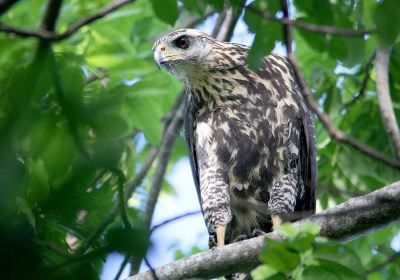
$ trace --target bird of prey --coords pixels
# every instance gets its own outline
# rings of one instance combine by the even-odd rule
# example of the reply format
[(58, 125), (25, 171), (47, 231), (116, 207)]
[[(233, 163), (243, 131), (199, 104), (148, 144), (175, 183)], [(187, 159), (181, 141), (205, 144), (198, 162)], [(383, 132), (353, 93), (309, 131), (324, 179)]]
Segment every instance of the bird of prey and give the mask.
[(218, 41), (204, 33), (193, 29), (180, 29), (167, 34), (156, 41), (153, 47), (154, 57), (157, 65), (177, 77), (185, 86), (186, 108), (184, 124), (186, 140), (194, 178), (204, 218), (211, 240), (215, 240), (218, 246), (234, 242), (243, 235), (250, 237), (257, 232), (268, 232), (285, 220), (294, 220), (314, 212), (316, 180), (315, 132), (313, 116), (306, 105), (292, 69), (286, 58), (273, 54), (266, 56), (258, 70), (252, 71), (246, 64), (249, 47), (239, 44)]

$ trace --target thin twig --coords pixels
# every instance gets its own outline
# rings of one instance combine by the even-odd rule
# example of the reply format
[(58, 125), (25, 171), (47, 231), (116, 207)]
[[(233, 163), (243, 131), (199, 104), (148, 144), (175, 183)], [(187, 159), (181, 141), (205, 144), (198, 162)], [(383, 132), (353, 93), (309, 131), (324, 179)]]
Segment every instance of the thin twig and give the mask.
[(71, 258), (49, 269), (50, 270), (45, 273), (51, 274), (59, 270), (60, 269), (78, 262), (82, 262), (90, 260), (99, 255), (103, 255), (107, 253), (111, 250), (111, 246), (108, 244), (91, 251), (84, 254), (78, 255)]
[(180, 28), (184, 29), (188, 28), (192, 28), (195, 27), (201, 23), (206, 19), (212, 15), (216, 13), (214, 12), (216, 11), (212, 10), (208, 12), (207, 12), (202, 16), (196, 17), (191, 19), (187, 22), (183, 24)]
[(116, 10), (130, 3), (136, 2), (133, 0), (117, 0), (95, 13), (89, 16), (78, 21), (70, 26), (65, 32), (61, 33), (50, 32), (45, 30), (40, 29), (36, 30), (28, 30), (15, 27), (2, 23), (0, 23), (0, 31), (16, 35), (20, 37), (33, 37), (46, 40), (56, 41), (60, 41), (68, 38), (75, 33), (84, 26), (88, 25)]
[(395, 155), (398, 160), (400, 160), (400, 133), (398, 123), (394, 112), (392, 100), (390, 95), (389, 78), (389, 61), (391, 49), (390, 47), (386, 47), (378, 46), (376, 53), (376, 87), (380, 110), (384, 126), (388, 135), (394, 150)]
[[(331, 138), (340, 143), (345, 144), (370, 157), (397, 169), (400, 169), (400, 162), (394, 159), (389, 158), (382, 153), (375, 149), (347, 135), (340, 130), (335, 127), (332, 122), (328, 115), (324, 114), (320, 109), (316, 102), (312, 99), (312, 95), (310, 90), (306, 82), (303, 74), (298, 65), (295, 55), (291, 49), (287, 47), (287, 46), (292, 44), (292, 39), (290, 32), (285, 32), (285, 42), (286, 46), (288, 54), (288, 59), (291, 65), (303, 95), (305, 102), (309, 109), (315, 113), (321, 122), (328, 132)], [(286, 24), (285, 28), (289, 29), (290, 25)]]
[(120, 277), (127, 264), (128, 264), (131, 257), (131, 254), (127, 253), (129, 254), (126, 254), (115, 277), (114, 276), (114, 280), (119, 280)]
[(126, 213), (126, 206), (125, 204), (126, 202), (124, 198), (124, 184), (126, 179), (125, 176), (121, 170), (117, 169), (111, 171), (117, 176), (118, 184), (117, 182), (118, 192), (118, 202), (120, 211), (121, 219), (127, 229), (131, 227), (129, 220)]
[(187, 217), (190, 216), (196, 215), (201, 213), (201, 211), (191, 211), (193, 212), (188, 212), (178, 216), (168, 219), (164, 221), (159, 224), (156, 225), (151, 228), (150, 233), (151, 234), (156, 230), (159, 228), (164, 226), (168, 224), (176, 221)]
[(367, 61), (364, 68), (365, 72), (364, 78), (363, 78), (359, 92), (355, 95), (354, 96), (352, 100), (347, 103), (343, 105), (342, 110), (345, 109), (346, 109), (352, 106), (361, 98), (365, 95), (369, 80), (370, 80), (370, 77), (371, 71), (373, 67), (373, 60), (374, 62), (376, 52), (374, 51)]
[(364, 37), (364, 36), (375, 32), (375, 30), (352, 30), (323, 25), (319, 25), (311, 23), (297, 21), (295, 20), (291, 20), (287, 18), (278, 18), (274, 15), (267, 12), (262, 11), (256, 8), (250, 4), (250, 5), (246, 6), (246, 9), (263, 18), (269, 20), (273, 21), (278, 22), (286, 26), (291, 26), (312, 32), (325, 34), (330, 35), (346, 37)]
[(155, 270), (150, 263), (147, 257), (145, 255), (144, 260), (150, 271), (153, 278), (153, 280), (158, 280), (158, 278), (156, 274)]

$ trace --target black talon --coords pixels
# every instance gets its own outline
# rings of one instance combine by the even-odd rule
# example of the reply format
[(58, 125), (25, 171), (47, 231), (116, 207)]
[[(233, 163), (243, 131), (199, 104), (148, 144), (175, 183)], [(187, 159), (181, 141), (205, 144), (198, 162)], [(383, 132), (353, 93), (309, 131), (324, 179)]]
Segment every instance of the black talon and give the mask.
[(233, 240), (232, 244), (233, 243), (238, 242), (248, 239), (248, 236), (244, 234), (242, 234), (238, 236)]
[(252, 232), (252, 237), (257, 237), (261, 236), (266, 235), (266, 234), (267, 233), (262, 230), (258, 228), (255, 228)]

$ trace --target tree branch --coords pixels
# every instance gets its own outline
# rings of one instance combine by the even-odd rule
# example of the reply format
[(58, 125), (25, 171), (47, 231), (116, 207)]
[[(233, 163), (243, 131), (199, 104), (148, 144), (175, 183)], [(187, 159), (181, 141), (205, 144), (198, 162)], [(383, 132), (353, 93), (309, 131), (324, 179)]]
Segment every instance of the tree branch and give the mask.
[(11, 26), (6, 24), (0, 23), (0, 31), (16, 35), (20, 37), (33, 37), (46, 40), (57, 41), (63, 40), (69, 37), (75, 33), (81, 28), (86, 25), (88, 25), (101, 18), (102, 18), (115, 10), (135, 1), (136, 0), (117, 0), (105, 7), (94, 14), (80, 20), (70, 26), (65, 32), (61, 33), (50, 32), (47, 30), (40, 29), (33, 31)]
[(329, 35), (347, 37), (364, 37), (364, 36), (375, 32), (375, 30), (352, 30), (316, 24), (291, 20), (286, 17), (282, 18), (278, 18), (271, 14), (267, 12), (261, 11), (251, 5), (247, 5), (246, 9), (263, 18), (269, 20), (273, 21), (278, 22), (286, 26), (292, 26), (297, 28), (316, 33), (320, 33)]
[(371, 71), (373, 67), (373, 62), (375, 58), (376, 53), (375, 50), (369, 58), (364, 67), (365, 71), (365, 74), (363, 79), (361, 85), (360, 89), (358, 93), (354, 95), (353, 99), (347, 103), (343, 105), (342, 109), (346, 109), (350, 107), (355, 104), (358, 100), (364, 96), (368, 85), (368, 80), (369, 82), (370, 78)]
[[(384, 154), (369, 146), (347, 135), (340, 130), (335, 127), (332, 122), (328, 115), (324, 114), (320, 109), (316, 102), (312, 99), (312, 95), (310, 90), (306, 82), (303, 74), (298, 65), (296, 57), (292, 50), (289, 46), (291, 46), (292, 42), (291, 32), (284, 32), (285, 37), (284, 38), (287, 50), (288, 59), (293, 69), (296, 79), (303, 94), (304, 100), (309, 109), (315, 113), (321, 122), (328, 132), (331, 138), (340, 143), (345, 144), (374, 159), (382, 162), (396, 169), (400, 169), (400, 162), (394, 159), (388, 158)], [(290, 29), (290, 25), (285, 23), (284, 28), (286, 29)]]
[[(371, 193), (357, 198), (351, 199), (330, 209), (297, 222), (293, 224), (298, 227), (307, 222), (312, 222), (320, 225), (322, 229), (320, 235), (341, 240), (345, 240), (358, 237), (358, 236), (383, 227), (388, 225), (398, 219), (400, 215), (400, 181), (399, 181)], [(258, 257), (265, 243), (263, 236), (216, 248), (179, 260), (173, 262), (154, 270), (159, 279), (163, 279), (214, 278), (240, 271), (246, 272), (256, 267), (259, 263)], [(151, 272), (145, 272), (127, 279), (132, 280), (143, 280), (152, 279)], [(278, 239), (282, 238), (278, 233), (274, 232), (265, 235), (273, 239)]]
[(390, 94), (389, 79), (388, 74), (389, 68), (390, 48), (378, 47), (376, 54), (376, 85), (377, 95), (383, 123), (391, 141), (395, 154), (397, 159), (400, 160), (400, 133), (398, 124), (393, 108), (393, 106)]
[(194, 215), (200, 214), (202, 212), (200, 211), (194, 211), (192, 212), (188, 212), (178, 216), (168, 219), (164, 221), (159, 224), (156, 225), (151, 228), (150, 233), (151, 234), (156, 230), (159, 228), (164, 226), (168, 224), (184, 218)]

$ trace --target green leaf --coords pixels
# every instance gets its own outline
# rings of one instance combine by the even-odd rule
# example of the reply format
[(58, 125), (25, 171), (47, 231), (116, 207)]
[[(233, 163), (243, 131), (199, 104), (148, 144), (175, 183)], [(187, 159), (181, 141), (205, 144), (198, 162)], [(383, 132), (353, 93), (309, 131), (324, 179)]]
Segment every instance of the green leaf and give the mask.
[(317, 224), (309, 222), (306, 222), (301, 224), (301, 232), (309, 233), (313, 235), (317, 235), (320, 231), (321, 230), (321, 226)]
[(337, 242), (320, 242), (316, 244), (314, 249), (313, 258), (319, 262), (319, 265), (325, 268), (329, 268), (330, 271), (334, 271), (338, 275), (342, 275), (342, 277), (348, 277), (345, 279), (362, 279), (365, 275), (364, 269), (358, 256), (351, 250), (345, 246)]
[(252, 269), (251, 275), (253, 280), (264, 280), (278, 273), (279, 272), (270, 266), (266, 265), (261, 265), (259, 266), (253, 270)]
[(206, 5), (203, 1), (193, 0), (183, 0), (181, 1), (184, 5), (189, 11), (194, 12), (199, 14), (203, 14), (205, 11)]
[(291, 223), (282, 223), (284, 224), (279, 225), (277, 229), (275, 229), (285, 237), (294, 238), (295, 238), (299, 232), (299, 229), (296, 227)]
[(305, 252), (311, 248), (314, 240), (315, 240), (315, 236), (313, 234), (305, 232), (302, 232), (298, 234), (290, 244), (290, 247), (300, 253), (304, 253)]
[(93, 124), (95, 131), (96, 135), (101, 138), (118, 139), (128, 134), (130, 130), (128, 125), (123, 118), (117, 115), (113, 114), (107, 114), (109, 115), (98, 116), (95, 123)]
[[(263, 19), (258, 15), (250, 10), (251, 9), (246, 9), (244, 17), (244, 20), (248, 26), (250, 31), (255, 33), (255, 38), (252, 45), (247, 58), (247, 62), (250, 68), (254, 70), (259, 68), (262, 63), (264, 56), (270, 53), (275, 46), (276, 42), (281, 40), (282, 36), (282, 28), (280, 24), (273, 22), (269, 22)], [(252, 3), (257, 10), (263, 7), (269, 9), (267, 10), (273, 13), (276, 9), (276, 5), (268, 5), (264, 2), (258, 3)]]
[(341, 280), (344, 278), (341, 278), (333, 272), (332, 272), (321, 267), (315, 265), (311, 265), (304, 268), (303, 272), (303, 276), (302, 274), (304, 280), (316, 280), (320, 279), (329, 280)]
[(289, 272), (296, 268), (300, 263), (300, 257), (298, 253), (293, 251), (286, 248), (284, 244), (273, 239), (267, 238), (266, 241), (266, 245), (261, 255), (260, 254), (260, 259), (263, 263), (268, 265), (280, 272)]
[(169, 25), (174, 25), (174, 24), (178, 17), (178, 7), (177, 0), (151, 0), (151, 1), (154, 11), (159, 18), (165, 22), (171, 24)]
[(400, 30), (400, 13), (399, 4), (397, 0), (383, 0), (378, 3), (375, 11), (374, 18), (375, 24), (376, 24), (379, 41), (383, 46), (388, 46), (394, 43), (398, 37)]
[(41, 204), (48, 198), (50, 186), (49, 185), (49, 180), (47, 172), (43, 159), (40, 158), (30, 164), (29, 165), (30, 174), (29, 175), (29, 180), (26, 192), (27, 192), (27, 196), (28, 200), (32, 206), (36, 206)]

